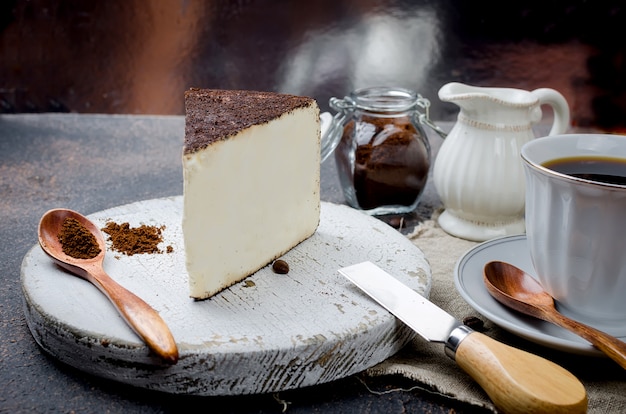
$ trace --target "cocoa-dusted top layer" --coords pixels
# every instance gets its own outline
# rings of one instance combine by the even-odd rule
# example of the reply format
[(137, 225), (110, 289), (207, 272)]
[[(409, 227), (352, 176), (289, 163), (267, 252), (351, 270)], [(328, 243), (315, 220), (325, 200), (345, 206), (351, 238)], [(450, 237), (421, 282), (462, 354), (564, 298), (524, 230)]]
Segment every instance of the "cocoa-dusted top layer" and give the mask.
[(226, 139), (253, 125), (266, 123), (281, 116), (285, 113), (300, 108), (316, 105), (315, 101), (311, 98), (277, 93), (240, 90), (216, 90), (192, 88), (185, 92), (185, 106), (186, 116), (184, 153), (188, 154), (201, 150), (217, 140)]

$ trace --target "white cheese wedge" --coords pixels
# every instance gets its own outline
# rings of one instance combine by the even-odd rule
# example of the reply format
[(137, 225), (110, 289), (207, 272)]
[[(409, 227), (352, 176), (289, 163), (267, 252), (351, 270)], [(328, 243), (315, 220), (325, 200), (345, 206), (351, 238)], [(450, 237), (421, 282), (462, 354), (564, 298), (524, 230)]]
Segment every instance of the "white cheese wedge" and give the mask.
[(197, 299), (205, 299), (242, 280), (284, 254), (314, 233), (319, 223), (320, 211), (320, 132), (319, 109), (313, 99), (272, 93), (244, 91), (223, 91), (191, 89), (185, 94), (186, 106), (185, 147), (183, 153), (184, 191), (184, 207), (182, 223), (190, 296)]

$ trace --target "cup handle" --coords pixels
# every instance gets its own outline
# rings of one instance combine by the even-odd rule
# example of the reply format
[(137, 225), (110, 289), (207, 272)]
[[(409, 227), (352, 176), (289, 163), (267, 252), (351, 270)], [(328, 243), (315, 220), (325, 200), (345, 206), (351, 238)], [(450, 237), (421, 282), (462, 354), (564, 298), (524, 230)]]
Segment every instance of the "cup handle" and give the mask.
[(530, 92), (537, 97), (541, 105), (545, 104), (552, 106), (554, 113), (554, 118), (551, 130), (548, 135), (557, 135), (566, 133), (570, 125), (570, 110), (567, 102), (563, 95), (554, 89), (546, 88), (541, 88)]

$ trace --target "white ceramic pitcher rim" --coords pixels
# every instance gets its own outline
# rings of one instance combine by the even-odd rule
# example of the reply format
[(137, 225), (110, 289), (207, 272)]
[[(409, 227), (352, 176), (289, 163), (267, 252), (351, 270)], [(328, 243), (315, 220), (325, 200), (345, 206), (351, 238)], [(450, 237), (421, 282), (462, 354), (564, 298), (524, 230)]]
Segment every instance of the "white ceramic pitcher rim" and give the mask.
[[(566, 154), (555, 156), (539, 161), (532, 160), (529, 152), (535, 147), (543, 145), (550, 142), (572, 142), (577, 139), (615, 139), (624, 141), (623, 145), (626, 146), (626, 136), (614, 134), (588, 133), (584, 134), (565, 134), (549, 136), (540, 138), (530, 141), (523, 145), (520, 151), (520, 156), (526, 166), (540, 174), (563, 181), (598, 188), (602, 188), (613, 191), (626, 192), (626, 185), (615, 184), (603, 182), (594, 181), (573, 176), (558, 172), (544, 166), (543, 163), (556, 159), (574, 157)], [(586, 154), (582, 153), (575, 156), (583, 156), (587, 155), (591, 157), (623, 159), (626, 163), (626, 157), (589, 152)]]
[(526, 108), (539, 104), (539, 98), (530, 91), (517, 88), (505, 87), (485, 87), (465, 84), (458, 82), (451, 82), (442, 86), (438, 93), (440, 100), (447, 102), (454, 102), (479, 98), (491, 101), (501, 105), (516, 108)]

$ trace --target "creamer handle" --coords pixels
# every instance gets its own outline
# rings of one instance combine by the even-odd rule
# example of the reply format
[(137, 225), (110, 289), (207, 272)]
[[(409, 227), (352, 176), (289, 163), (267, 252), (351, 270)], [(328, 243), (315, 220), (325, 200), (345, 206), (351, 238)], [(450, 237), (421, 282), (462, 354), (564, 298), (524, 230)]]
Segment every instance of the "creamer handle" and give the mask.
[(549, 105), (553, 108), (554, 116), (552, 127), (548, 135), (557, 135), (566, 133), (570, 126), (570, 111), (569, 106), (564, 96), (556, 90), (548, 88), (541, 88), (530, 92), (537, 97), (542, 105), (544, 104)]

